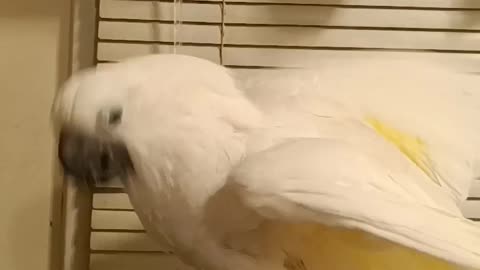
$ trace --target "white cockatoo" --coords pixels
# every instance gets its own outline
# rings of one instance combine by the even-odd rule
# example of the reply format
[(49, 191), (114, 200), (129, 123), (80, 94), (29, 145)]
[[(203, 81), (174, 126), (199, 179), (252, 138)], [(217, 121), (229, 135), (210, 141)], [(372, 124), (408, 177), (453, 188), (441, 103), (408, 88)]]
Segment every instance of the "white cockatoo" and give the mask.
[(184, 262), (198, 269), (211, 270), (349, 270), (480, 269), (480, 226), (462, 216), (459, 205), (466, 197), (480, 157), (480, 77), (439, 67), (434, 64), (408, 60), (393, 62), (370, 59), (366, 61), (301, 71), (260, 71), (248, 76), (243, 72), (234, 72), (209, 61), (190, 56), (165, 54), (131, 58), (115, 64), (83, 71), (72, 76), (57, 95), (53, 107), (53, 119), (59, 135), (59, 156), (65, 172), (79, 179), (101, 181), (120, 176), (136, 213), (149, 234), (156, 239), (165, 239)]

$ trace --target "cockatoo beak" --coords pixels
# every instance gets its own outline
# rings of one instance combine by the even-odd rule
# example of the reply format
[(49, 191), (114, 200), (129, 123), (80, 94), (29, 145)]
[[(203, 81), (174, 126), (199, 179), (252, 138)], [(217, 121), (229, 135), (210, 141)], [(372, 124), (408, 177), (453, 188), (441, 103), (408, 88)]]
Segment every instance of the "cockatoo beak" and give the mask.
[(100, 139), (94, 136), (86, 135), (67, 129), (62, 129), (60, 133), (58, 148), (58, 155), (65, 174), (79, 181), (83, 180), (93, 184), (102, 183), (117, 177), (123, 178), (133, 171), (133, 164), (126, 146), (121, 142), (114, 142)]

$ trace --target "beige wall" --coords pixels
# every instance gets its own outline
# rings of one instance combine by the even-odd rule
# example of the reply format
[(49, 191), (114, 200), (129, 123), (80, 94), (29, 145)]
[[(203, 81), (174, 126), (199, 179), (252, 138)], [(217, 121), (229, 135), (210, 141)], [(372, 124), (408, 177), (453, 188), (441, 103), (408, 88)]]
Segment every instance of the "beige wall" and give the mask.
[(69, 0), (0, 0), (0, 270), (42, 270), (49, 269), (49, 248), (52, 242), (50, 234), (52, 226), (57, 227), (59, 219), (52, 219), (58, 212), (59, 200), (53, 204), (56, 211), (52, 211), (52, 191), (61, 187), (54, 181), (52, 156), (53, 144), (49, 120), (49, 113), (51, 101), (59, 80), (65, 76), (67, 64), (65, 55), (68, 43), (68, 30)]

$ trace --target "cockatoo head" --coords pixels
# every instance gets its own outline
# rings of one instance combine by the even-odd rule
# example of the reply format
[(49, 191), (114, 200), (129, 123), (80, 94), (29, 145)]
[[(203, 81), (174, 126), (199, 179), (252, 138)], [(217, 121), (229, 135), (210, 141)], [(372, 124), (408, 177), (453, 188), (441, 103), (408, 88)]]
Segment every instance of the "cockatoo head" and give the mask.
[(55, 127), (58, 134), (58, 155), (65, 173), (75, 178), (96, 182), (102, 181), (126, 174), (133, 167), (128, 150), (124, 142), (114, 136), (115, 129), (122, 124), (122, 120), (124, 116), (124, 105), (128, 96), (128, 88), (132, 81), (127, 77), (116, 76), (115, 71), (94, 69), (88, 69), (75, 74), (65, 83), (55, 99), (52, 111)]
[(225, 130), (226, 125), (228, 129), (245, 128), (255, 121), (256, 111), (237, 88), (227, 69), (212, 62), (191, 56), (163, 54), (146, 56), (129, 59), (119, 63), (98, 68), (87, 69), (73, 75), (64, 85), (56, 97), (52, 110), (52, 114), (59, 141), (58, 155), (65, 172), (73, 177), (97, 182), (124, 176), (135, 171), (131, 154), (131, 146), (142, 140), (155, 141), (155, 144), (174, 145), (173, 139), (189, 134), (193, 143), (200, 133), (220, 136)]

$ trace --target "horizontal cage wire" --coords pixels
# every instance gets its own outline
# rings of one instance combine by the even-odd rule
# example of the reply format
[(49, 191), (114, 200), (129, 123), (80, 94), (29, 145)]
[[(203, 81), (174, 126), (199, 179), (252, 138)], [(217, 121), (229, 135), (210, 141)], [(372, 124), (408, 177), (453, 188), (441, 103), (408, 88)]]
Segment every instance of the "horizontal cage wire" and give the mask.
[[(109, 63), (131, 56), (152, 53), (173, 52), (172, 46), (177, 42), (182, 44), (178, 52), (206, 58), (229, 67), (249, 68), (296, 67), (312, 65), (325, 60), (333, 61), (367, 57), (371, 55), (390, 55), (399, 57), (404, 53), (417, 53), (419, 57), (449, 58), (453, 55), (476, 57), (479, 52), (478, 39), (480, 11), (476, 5), (425, 6), (414, 8), (407, 6), (351, 5), (351, 3), (365, 3), (369, 1), (348, 1), (344, 4), (333, 5), (329, 4), (308, 4), (274, 3), (270, 1), (247, 1), (243, 2), (229, 1), (185, 1), (182, 5), (182, 13), (181, 24), (175, 24), (172, 2), (154, 1), (135, 1), (101, 0), (99, 6), (98, 26), (97, 59), (99, 63)], [(181, 35), (175, 42), (171, 32), (175, 31)], [(386, 1), (375, 1), (381, 4)]]

